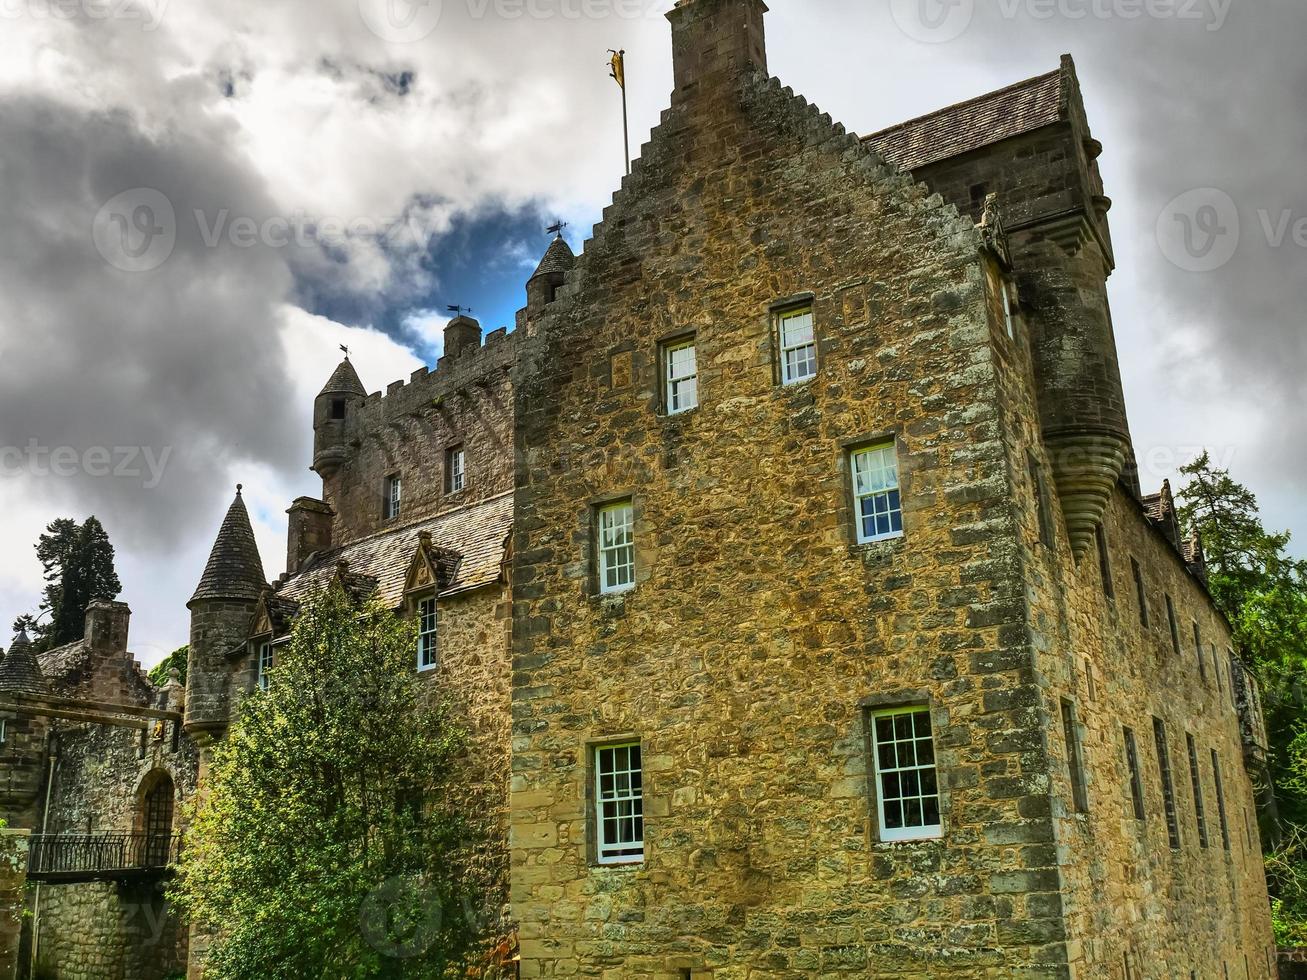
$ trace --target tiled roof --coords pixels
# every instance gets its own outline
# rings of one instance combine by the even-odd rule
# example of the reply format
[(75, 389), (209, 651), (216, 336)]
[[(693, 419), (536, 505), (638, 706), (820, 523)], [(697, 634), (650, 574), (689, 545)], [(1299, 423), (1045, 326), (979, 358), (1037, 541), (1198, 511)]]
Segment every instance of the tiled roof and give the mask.
[(33, 652), (26, 631), (20, 633), (9, 650), (0, 660), (0, 690), (30, 694), (46, 694), (47, 687), (41, 668), (36, 656)]
[(1160, 522), (1163, 518), (1165, 508), (1163, 495), (1160, 493), (1143, 496), (1141, 502), (1148, 517), (1155, 522)]
[(353, 394), (366, 397), (367, 393), (352, 364), (347, 358), (340, 363), (318, 396), (328, 394)]
[(461, 556), (452, 579), (440, 594), (447, 595), (486, 585), (499, 580), (506, 542), (512, 525), (513, 495), (507, 494), (403, 527), (389, 530), (316, 556), (302, 572), (286, 581), (278, 590), (277, 598), (298, 602), (311, 592), (325, 587), (334, 578), (341, 563), (345, 564), (350, 579), (368, 578), (375, 582), (378, 598), (389, 607), (401, 605), (410, 564), (424, 533), (430, 533), (433, 546), (457, 552)]
[(574, 267), (576, 259), (575, 255), (566, 241), (559, 236), (550, 245), (531, 279), (545, 274), (568, 271)]
[(201, 580), (191, 601), (206, 599), (242, 599), (257, 600), (267, 585), (261, 560), (247, 511), (238, 486), (237, 494), (222, 524)]
[(1068, 58), (1060, 69), (863, 137), (864, 141), (889, 161), (909, 171), (934, 162), (955, 157), (1059, 121), (1063, 118), (1065, 81), (1073, 68)]

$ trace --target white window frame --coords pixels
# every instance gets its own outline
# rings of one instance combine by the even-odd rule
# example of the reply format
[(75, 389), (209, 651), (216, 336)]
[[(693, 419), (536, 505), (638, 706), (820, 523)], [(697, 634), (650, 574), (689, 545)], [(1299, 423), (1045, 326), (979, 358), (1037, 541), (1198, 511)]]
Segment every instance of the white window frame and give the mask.
[[(849, 463), (854, 505), (854, 517), (857, 543), (864, 544), (896, 539), (904, 537), (903, 522), (902, 491), (896, 443), (892, 440), (855, 447), (849, 451)], [(872, 500), (874, 508), (877, 498), (884, 498), (885, 508), (883, 514), (889, 519), (890, 531), (867, 534), (865, 530), (863, 500)], [(863, 474), (871, 481), (877, 472), (891, 474), (892, 482), (884, 480), (863, 485)], [(873, 509), (873, 516), (879, 516), (882, 512)], [(898, 529), (892, 528), (897, 515)], [(884, 465), (888, 459), (890, 466)]]
[(0, 718), (0, 746), (8, 743), (8, 734), (7, 727), (8, 719)]
[(447, 450), (446, 458), (447, 472), (447, 493), (459, 493), (466, 488), (466, 460), (464, 447), (460, 445)]
[(402, 478), (397, 475), (386, 478), (386, 508), (385, 512), (387, 520), (394, 520), (400, 516), (402, 508)]
[(273, 668), (274, 662), (274, 643), (269, 640), (259, 643), (256, 653), (256, 686), (259, 691), (268, 691), (270, 684), (270, 672)]
[[(630, 499), (611, 503), (600, 507), (597, 512), (598, 585), (600, 594), (618, 594), (631, 590), (635, 585), (634, 509)], [(616, 576), (610, 576), (610, 571), (616, 572)]]
[(436, 597), (432, 595), (418, 600), (417, 607), (418, 640), (417, 655), (417, 668), (419, 672), (428, 672), (438, 668), (438, 606)]
[[(871, 758), (879, 840), (890, 843), (937, 839), (943, 838), (943, 803), (939, 776), (938, 757), (934, 740), (934, 726), (930, 708), (922, 704), (869, 711)], [(915, 773), (918, 790), (915, 797), (922, 808), (922, 823), (916, 826), (906, 826), (906, 818), (902, 827), (890, 827), (885, 813), (890, 800), (886, 792), (886, 776)], [(881, 765), (881, 749), (883, 744), (893, 744), (895, 756), (895, 766), (891, 768)], [(889, 743), (883, 743), (880, 737), (878, 721), (890, 720), (895, 736)], [(899, 765), (898, 746), (912, 744), (912, 765)], [(934, 798), (938, 821), (932, 824), (924, 822), (926, 800)], [(901, 738), (897, 730), (897, 719), (908, 716), (912, 730), (911, 738)], [(923, 741), (930, 744), (930, 763), (919, 765), (918, 747)], [(924, 740), (917, 730), (917, 720), (920, 716), (926, 718), (927, 732)], [(934, 793), (927, 793), (922, 783), (928, 772), (934, 783)], [(892, 799), (896, 806), (913, 795), (901, 793)]]
[[(815, 329), (815, 316), (812, 308), (803, 308), (780, 313), (778, 328), (781, 379), (784, 385), (799, 384), (815, 378), (819, 368)], [(792, 337), (790, 333), (793, 324), (806, 318), (806, 339)], [(807, 373), (799, 373), (799, 364), (811, 365)], [(803, 352), (803, 356), (791, 362), (791, 355)]]
[[(697, 347), (695, 338), (688, 338), (665, 345), (663, 357), (665, 367), (664, 394), (667, 415), (677, 415), (694, 410), (699, 407), (697, 360)], [(687, 350), (691, 352), (690, 372), (678, 374), (674, 355)]]
[[(641, 742), (635, 741), (596, 746), (593, 752), (595, 807), (596, 861), (602, 865), (623, 865), (644, 863), (643, 755)], [(609, 837), (615, 822), (629, 822), (627, 840), (620, 834)], [(625, 752), (625, 765), (619, 769), (618, 762)], [(633, 764), (631, 755), (632, 750), (637, 754)], [(610, 777), (606, 786), (605, 776)]]
[(1006, 333), (1010, 340), (1016, 340), (1016, 311), (1012, 295), (1013, 284), (1006, 280), (1002, 280), (1001, 290)]

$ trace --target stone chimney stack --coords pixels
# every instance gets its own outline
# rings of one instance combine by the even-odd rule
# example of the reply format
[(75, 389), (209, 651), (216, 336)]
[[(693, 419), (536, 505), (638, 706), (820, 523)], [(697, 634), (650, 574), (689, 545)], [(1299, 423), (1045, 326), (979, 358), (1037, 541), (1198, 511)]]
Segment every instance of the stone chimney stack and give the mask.
[(322, 501), (307, 497), (297, 498), (289, 510), (287, 559), (286, 570), (291, 575), (298, 573), (311, 555), (329, 550), (332, 545), (332, 530), (334, 513), (330, 506)]
[(92, 646), (98, 649), (119, 652), (127, 650), (128, 645), (129, 623), (131, 614), (129, 606), (125, 603), (96, 600), (88, 605), (85, 616), (84, 638)]
[(764, 16), (768, 9), (763, 0), (680, 0), (668, 16), (672, 26), (673, 58), (675, 89), (672, 101), (679, 101), (713, 88), (727, 78), (750, 70), (768, 71), (764, 29)]
[(460, 314), (447, 324), (444, 331), (444, 357), (452, 362), (457, 359), (467, 350), (476, 350), (481, 347), (482, 329), (478, 320)]

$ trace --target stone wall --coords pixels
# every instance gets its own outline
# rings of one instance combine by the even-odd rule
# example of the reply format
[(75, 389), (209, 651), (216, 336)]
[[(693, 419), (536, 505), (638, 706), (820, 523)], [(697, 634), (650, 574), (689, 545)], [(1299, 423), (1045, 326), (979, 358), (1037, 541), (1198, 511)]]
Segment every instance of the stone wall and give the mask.
[[(441, 364), (436, 372), (418, 371), (409, 382), (390, 384), (385, 395), (371, 395), (347, 421), (347, 441), (351, 448), (350, 458), (324, 481), (324, 499), (335, 511), (333, 541), (337, 547), (386, 528), (383, 510), (386, 480), (395, 474), (402, 478), (403, 500), (399, 523), (408, 523), (456, 507), (505, 493), (512, 489), (512, 428), (513, 398), (509, 371), (516, 345), (514, 336), (497, 331), (487, 336), (487, 346), (463, 352), (456, 361)], [(466, 484), (462, 492), (446, 493), (446, 449), (460, 444), (466, 453)]]
[(452, 697), (457, 720), (467, 728), (469, 740), (460, 808), (485, 835), (488, 845), (480, 858), (484, 872), (496, 885), (475, 910), (456, 910), (463, 915), (473, 911), (488, 929), (501, 914), (508, 900), (508, 787), (510, 760), (510, 690), (512, 671), (509, 644), (511, 617), (508, 587), (496, 585), (438, 601), (438, 641), (439, 669), (420, 675), (431, 691)]
[(187, 929), (165, 900), (162, 883), (121, 886), (110, 881), (42, 887), (36, 976), (62, 980), (170, 980), (186, 973)]
[[(522, 920), (523, 976), (733, 977), (1064, 975), (1056, 876), (1046, 785), (1018, 792), (1015, 777), (1040, 739), (1042, 719), (1030, 711), (1031, 656), (1022, 626), (1012, 479), (1002, 463), (989, 306), (974, 227), (921, 187), (893, 174), (818, 112), (774, 82), (745, 77), (738, 88), (689, 96), (669, 112), (524, 357), (518, 380), (517, 513), (514, 572), (513, 899)], [(870, 704), (930, 704), (944, 776), (946, 840), (894, 845), (877, 840), (868, 799), (865, 712)], [(645, 762), (646, 862), (636, 867), (596, 866), (587, 825), (591, 748), (619, 738), (640, 738)], [(886, 434), (897, 439), (905, 496), (904, 539), (866, 547), (853, 544), (847, 448)], [(638, 587), (616, 600), (591, 594), (592, 505), (628, 494), (635, 500)], [(812, 384), (777, 385), (773, 303), (807, 295), (813, 301), (822, 363)], [(701, 407), (671, 419), (658, 414), (659, 339), (696, 330)]]

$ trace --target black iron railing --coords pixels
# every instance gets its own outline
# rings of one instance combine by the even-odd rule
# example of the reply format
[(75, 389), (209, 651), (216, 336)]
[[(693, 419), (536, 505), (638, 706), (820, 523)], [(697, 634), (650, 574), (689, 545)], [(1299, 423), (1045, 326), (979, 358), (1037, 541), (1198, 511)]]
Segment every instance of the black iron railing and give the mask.
[(33, 835), (30, 839), (28, 862), (28, 877), (34, 879), (90, 880), (160, 874), (176, 861), (181, 845), (181, 836), (138, 833), (100, 833), (80, 835)]

